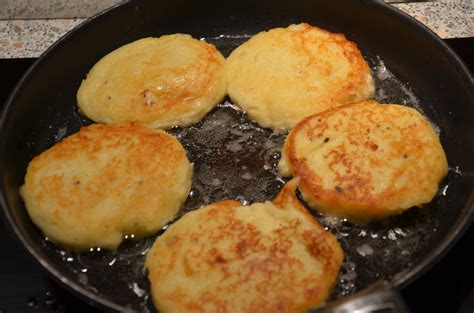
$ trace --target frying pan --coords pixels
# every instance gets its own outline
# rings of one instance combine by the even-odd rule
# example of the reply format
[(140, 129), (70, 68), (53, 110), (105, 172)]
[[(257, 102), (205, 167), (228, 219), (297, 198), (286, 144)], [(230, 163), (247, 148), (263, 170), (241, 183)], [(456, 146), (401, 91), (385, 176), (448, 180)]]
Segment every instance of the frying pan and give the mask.
[[(225, 56), (256, 32), (303, 21), (332, 31), (344, 33), (349, 39), (356, 42), (374, 71), (378, 93), (376, 98), (383, 102), (397, 102), (415, 106), (427, 116), (438, 131), (450, 165), (449, 175), (441, 184), (439, 193), (430, 204), (409, 210), (401, 215), (364, 226), (353, 225), (344, 220), (334, 221), (311, 211), (340, 241), (346, 255), (339, 279), (326, 309), (337, 310), (347, 308), (347, 303), (340, 304), (349, 294), (358, 297), (350, 302), (352, 310), (362, 302), (375, 305), (380, 309), (398, 305), (396, 291), (414, 280), (444, 255), (473, 219), (474, 96), (472, 76), (455, 54), (434, 34), (418, 22), (384, 3), (366, 0), (352, 1), (292, 1), (290, 8), (286, 1), (188, 1), (182, 0), (166, 1), (140, 0), (123, 3), (91, 19), (64, 37), (45, 52), (24, 76), (7, 101), (1, 118), (0, 151), (1, 202), (8, 223), (28, 251), (62, 284), (93, 304), (110, 311), (154, 311), (148, 295), (149, 288), (142, 265), (146, 252), (156, 236), (137, 240), (132, 234), (115, 252), (96, 249), (86, 253), (75, 253), (55, 247), (30, 221), (18, 192), (23, 180), (28, 162), (59, 140), (91, 122), (77, 111), (75, 96), (81, 81), (92, 66), (104, 55), (120, 46), (140, 38), (180, 32), (212, 42)], [(245, 203), (268, 200), (275, 196), (285, 181), (277, 174), (276, 166), (284, 137), (262, 128), (249, 120), (226, 99), (202, 121), (185, 129), (174, 128), (170, 131), (182, 142), (195, 166), (192, 191), (179, 216), (206, 203), (229, 198), (238, 199)]]

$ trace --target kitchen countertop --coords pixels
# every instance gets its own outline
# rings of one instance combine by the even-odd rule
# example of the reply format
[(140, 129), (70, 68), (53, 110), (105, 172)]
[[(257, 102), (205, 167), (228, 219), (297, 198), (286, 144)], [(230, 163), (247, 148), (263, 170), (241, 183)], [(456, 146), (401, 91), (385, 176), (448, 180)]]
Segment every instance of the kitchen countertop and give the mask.
[[(36, 58), (52, 44), (66, 33), (92, 16), (110, 6), (120, 3), (118, 0), (88, 1), (73, 0), (69, 1), (51, 0), (20, 1), (10, 0), (4, 0), (0, 14), (0, 59), (11, 58)], [(444, 39), (451, 38), (474, 37), (474, 0), (447, 0), (438, 2), (394, 3), (392, 5), (419, 20)]]

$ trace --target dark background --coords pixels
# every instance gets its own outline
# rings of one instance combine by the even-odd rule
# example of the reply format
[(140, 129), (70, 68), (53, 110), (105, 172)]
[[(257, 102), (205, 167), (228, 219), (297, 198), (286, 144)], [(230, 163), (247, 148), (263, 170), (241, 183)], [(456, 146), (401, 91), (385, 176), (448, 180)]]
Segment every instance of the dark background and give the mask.
[[(0, 313), (59, 312), (103, 312), (90, 306), (65, 290), (50, 278), (43, 268), (29, 255), (12, 234), (4, 219), (0, 219)], [(402, 294), (412, 312), (474, 312), (474, 256), (472, 252), (474, 245), (474, 225), (471, 225), (464, 235), (450, 252), (436, 265), (420, 278), (406, 288), (402, 290)], [(0, 59), (1, 80), (0, 87), (0, 105), (2, 106), (15, 84), (36, 59)], [(444, 40), (464, 61), (474, 73), (474, 38)]]

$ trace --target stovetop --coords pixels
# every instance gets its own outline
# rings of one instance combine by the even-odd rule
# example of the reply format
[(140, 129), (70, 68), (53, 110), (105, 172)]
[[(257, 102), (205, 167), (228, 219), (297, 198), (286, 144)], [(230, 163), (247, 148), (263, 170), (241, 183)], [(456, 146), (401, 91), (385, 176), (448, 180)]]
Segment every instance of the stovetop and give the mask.
[[(50, 278), (43, 268), (26, 251), (14, 237), (5, 223), (0, 222), (0, 313), (44, 313), (103, 312), (92, 307), (67, 291)], [(474, 225), (471, 225), (464, 235), (454, 247), (444, 258), (425, 274), (410, 285), (402, 290), (402, 294), (412, 312), (474, 312), (474, 255), (472, 251), (474, 240)], [(2, 82), (0, 86), (0, 104), (3, 104), (11, 90), (22, 75), (36, 59), (0, 59), (0, 67), (2, 74)], [(455, 50), (474, 73), (474, 38), (447, 39), (445, 42)]]

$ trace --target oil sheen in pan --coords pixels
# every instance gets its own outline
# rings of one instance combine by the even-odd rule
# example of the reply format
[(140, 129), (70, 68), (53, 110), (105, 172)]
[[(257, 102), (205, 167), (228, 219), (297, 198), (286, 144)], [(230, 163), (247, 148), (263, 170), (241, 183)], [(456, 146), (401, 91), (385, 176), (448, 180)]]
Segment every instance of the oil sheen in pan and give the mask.
[[(190, 127), (173, 129), (169, 132), (176, 136), (184, 146), (191, 161), (195, 164), (192, 190), (178, 217), (205, 204), (224, 199), (236, 199), (245, 204), (272, 199), (285, 182), (278, 173), (277, 166), (285, 136), (260, 127), (250, 120), (227, 99), (198, 123)], [(335, 299), (365, 288), (381, 279), (388, 279), (413, 267), (433, 241), (441, 221), (449, 184), (461, 173), (452, 169), (435, 199), (426, 206), (409, 210), (403, 214), (362, 227), (351, 224), (345, 220), (326, 218), (312, 211), (316, 218), (338, 237), (346, 256), (337, 284), (331, 297)], [(149, 286), (143, 266), (145, 257), (156, 237), (166, 229), (168, 224), (158, 235), (143, 239), (139, 239), (130, 234), (115, 252), (97, 249), (84, 253), (77, 253), (61, 250), (45, 238), (43, 245), (48, 255), (87, 288), (109, 300), (135, 311), (155, 312), (149, 296)], [(367, 59), (372, 68), (376, 85), (375, 99), (382, 103), (398, 103), (413, 106), (424, 113), (417, 97), (408, 85), (401, 82), (388, 70), (378, 55)], [(76, 107), (61, 125), (51, 126), (51, 145), (66, 135), (91, 122), (78, 113)], [(248, 39), (249, 35), (235, 36), (221, 36), (205, 39), (218, 47), (226, 56), (242, 42)]]

